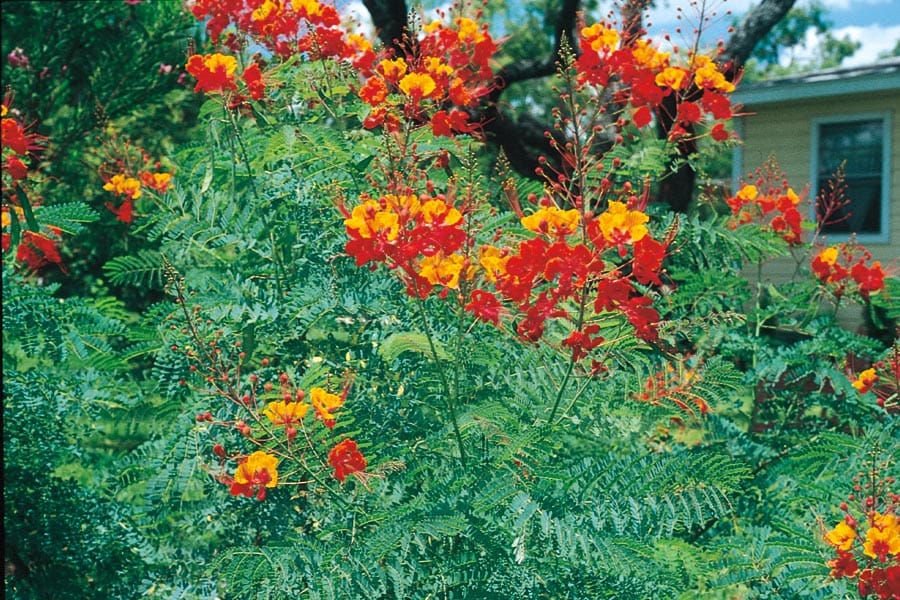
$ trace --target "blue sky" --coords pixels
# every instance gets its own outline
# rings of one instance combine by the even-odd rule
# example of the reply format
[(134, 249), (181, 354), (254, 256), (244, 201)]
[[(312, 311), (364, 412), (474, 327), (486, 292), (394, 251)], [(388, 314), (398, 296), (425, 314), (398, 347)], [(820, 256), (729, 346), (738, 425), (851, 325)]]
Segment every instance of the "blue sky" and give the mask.
[[(860, 41), (862, 46), (853, 57), (845, 60), (843, 67), (874, 62), (881, 52), (892, 50), (900, 37), (900, 3), (896, 0), (820, 0), (827, 10), (826, 17), (833, 25), (833, 33), (839, 38), (847, 36), (856, 41)], [(657, 0), (658, 8), (652, 10), (654, 29), (670, 30), (678, 23), (676, 7), (689, 5), (688, 1)], [(713, 0), (706, 3), (722, 14), (729, 9), (734, 16), (743, 16), (751, 6), (757, 4), (759, 0)], [(801, 61), (806, 56), (815, 53), (815, 40), (810, 38), (807, 49), (798, 51), (796, 58)], [(802, 0), (795, 6), (808, 5), (810, 0)], [(724, 30), (720, 28), (717, 35), (725, 35)], [(685, 14), (690, 14), (690, 9), (685, 9)], [(714, 43), (714, 38), (706, 41)]]
[[(881, 52), (892, 50), (900, 36), (900, 0), (818, 0), (827, 8), (827, 19), (833, 23), (833, 33), (840, 38), (847, 36), (854, 40), (862, 42), (862, 46), (853, 57), (845, 60), (843, 66), (852, 66), (874, 62)], [(727, 29), (734, 17), (740, 17), (761, 0), (706, 0), (706, 4), (721, 15), (709, 36), (704, 36), (704, 42), (713, 45), (718, 37), (727, 37)], [(672, 32), (679, 23), (677, 19), (677, 6), (685, 7), (684, 15), (691, 15), (690, 0), (656, 0), (656, 8), (651, 10), (652, 33), (663, 31)], [(360, 0), (338, 0), (338, 5), (355, 7), (357, 14), (365, 15), (362, 20), (369, 21)], [(815, 39), (810, 39), (806, 49), (799, 50), (794, 57), (798, 60), (804, 60), (805, 56), (815, 53)], [(451, 0), (420, 0), (427, 7), (451, 5)], [(609, 0), (600, 0), (601, 7), (604, 14), (613, 3)], [(522, 4), (516, 0), (507, 0), (506, 5), (512, 9)], [(416, 6), (417, 0), (407, 0), (408, 6)], [(807, 4), (812, 0), (799, 0), (797, 5)], [(690, 26), (683, 28), (690, 34)], [(693, 0), (698, 5), (704, 0)], [(730, 10), (733, 16), (725, 15)]]

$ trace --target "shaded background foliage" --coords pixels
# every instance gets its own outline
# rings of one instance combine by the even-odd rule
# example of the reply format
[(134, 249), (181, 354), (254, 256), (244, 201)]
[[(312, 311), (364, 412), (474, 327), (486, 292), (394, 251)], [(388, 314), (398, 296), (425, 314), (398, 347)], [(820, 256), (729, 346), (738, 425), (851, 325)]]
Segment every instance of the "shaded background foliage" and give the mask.
[[(97, 170), (108, 157), (103, 147), (112, 132), (146, 151), (159, 160), (172, 154), (177, 147), (193, 139), (200, 99), (192, 90), (192, 84), (183, 77), (189, 41), (198, 37), (201, 29), (178, 0), (163, 0), (130, 5), (119, 1), (40, 2), (13, 0), (4, 3), (2, 14), (2, 81), (24, 123), (33, 123), (32, 130), (53, 140), (48, 151), (40, 155), (41, 175), (48, 180), (50, 200), (80, 199), (97, 208), (102, 219), (86, 226), (84, 234), (64, 247), (66, 264), (71, 276), (61, 277), (57, 271), (43, 274), (62, 283), (64, 293), (105, 293), (110, 285), (102, 276), (101, 266), (129, 245), (127, 229), (102, 207), (108, 198)], [(130, 303), (147, 304), (142, 293), (113, 287), (115, 294)], [(16, 63), (6, 58), (18, 48), (27, 59), (27, 64)]]

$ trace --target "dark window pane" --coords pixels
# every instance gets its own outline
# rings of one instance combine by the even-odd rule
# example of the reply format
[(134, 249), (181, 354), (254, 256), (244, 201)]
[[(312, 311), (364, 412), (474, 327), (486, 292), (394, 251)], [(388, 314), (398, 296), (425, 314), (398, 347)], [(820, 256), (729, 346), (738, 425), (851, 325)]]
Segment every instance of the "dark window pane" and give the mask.
[(818, 171), (817, 189), (822, 190), (841, 164), (845, 162), (845, 170), (847, 189), (846, 196), (851, 202), (839, 213), (838, 218), (845, 217), (840, 222), (828, 225), (823, 229), (827, 233), (869, 233), (876, 234), (881, 232), (881, 209), (883, 138), (883, 120), (873, 120), (825, 124), (819, 125)]

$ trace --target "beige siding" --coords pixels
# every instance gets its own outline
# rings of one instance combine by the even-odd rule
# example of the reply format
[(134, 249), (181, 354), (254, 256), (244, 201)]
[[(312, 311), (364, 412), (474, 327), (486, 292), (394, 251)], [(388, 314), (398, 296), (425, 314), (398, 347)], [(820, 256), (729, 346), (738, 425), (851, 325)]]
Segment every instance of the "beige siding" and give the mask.
[[(885, 243), (866, 243), (875, 258), (887, 262), (900, 258), (900, 95), (895, 91), (852, 96), (845, 96), (789, 102), (755, 107), (751, 105), (744, 108), (750, 115), (742, 119), (743, 154), (741, 170), (745, 175), (761, 165), (770, 155), (774, 155), (792, 186), (797, 192), (809, 182), (810, 164), (811, 125), (814, 118), (833, 116), (850, 116), (857, 113), (878, 112), (891, 112), (891, 157), (889, 210), (890, 214), (889, 241)], [(794, 269), (792, 265), (781, 265), (773, 270), (773, 275)]]
[[(744, 177), (763, 164), (770, 155), (774, 155), (792, 187), (799, 192), (809, 182), (811, 162), (811, 130), (813, 119), (832, 116), (850, 116), (854, 114), (887, 112), (891, 113), (891, 168), (889, 174), (889, 241), (885, 243), (865, 243), (875, 258), (885, 264), (893, 262), (900, 269), (900, 93), (888, 92), (805, 100), (758, 106), (747, 105), (744, 110), (751, 114), (741, 119), (741, 133), (744, 141), (740, 168)], [(774, 283), (785, 282), (796, 272), (797, 260), (808, 266), (810, 257), (799, 256), (795, 259), (778, 260), (764, 266), (762, 273), (764, 280)], [(849, 308), (839, 316), (846, 326), (854, 328), (862, 321), (856, 311)], [(747, 275), (756, 278), (756, 268), (747, 269)], [(811, 190), (813, 197), (817, 191)]]

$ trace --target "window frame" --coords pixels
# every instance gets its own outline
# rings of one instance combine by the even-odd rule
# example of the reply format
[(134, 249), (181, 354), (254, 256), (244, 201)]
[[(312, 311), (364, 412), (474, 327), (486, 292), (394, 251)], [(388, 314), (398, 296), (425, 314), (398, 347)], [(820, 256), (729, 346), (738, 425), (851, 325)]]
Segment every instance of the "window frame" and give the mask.
[[(892, 144), (891, 136), (892, 128), (892, 111), (888, 110), (816, 117), (811, 119), (810, 164), (810, 181), (813, 188), (818, 185), (818, 179), (820, 130), (822, 125), (839, 124), (880, 120), (882, 127), (881, 195), (880, 233), (855, 233), (855, 239), (862, 243), (890, 243), (891, 178)], [(811, 188), (810, 217), (815, 223), (816, 217), (816, 196), (819, 190)], [(836, 233), (827, 233), (828, 240), (846, 241), (854, 234)]]

